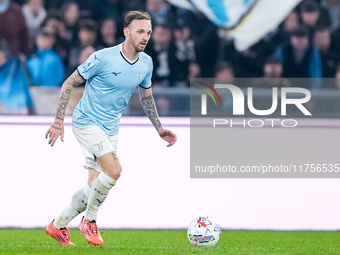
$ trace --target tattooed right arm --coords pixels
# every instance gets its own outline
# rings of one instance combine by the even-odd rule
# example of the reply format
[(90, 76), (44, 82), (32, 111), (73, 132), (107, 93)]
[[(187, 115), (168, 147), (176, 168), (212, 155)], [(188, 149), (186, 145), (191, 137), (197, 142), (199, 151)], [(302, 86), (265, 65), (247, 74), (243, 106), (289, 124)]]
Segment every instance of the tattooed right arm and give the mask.
[(49, 141), (48, 143), (53, 147), (59, 136), (62, 142), (63, 140), (64, 142), (64, 124), (63, 122), (66, 109), (66, 107), (70, 99), (70, 94), (73, 88), (78, 85), (85, 81), (80, 75), (77, 70), (71, 74), (65, 81), (62, 86), (61, 91), (61, 93), (59, 97), (59, 102), (57, 112), (55, 118), (54, 123), (50, 126), (45, 135), (45, 138), (48, 139), (49, 137)]
[(64, 120), (65, 110), (66, 112), (66, 107), (70, 99), (70, 96), (72, 89), (85, 81), (79, 74), (77, 70), (76, 70), (66, 79), (61, 88), (61, 93), (59, 97), (58, 109), (57, 110), (55, 118), (60, 120)]

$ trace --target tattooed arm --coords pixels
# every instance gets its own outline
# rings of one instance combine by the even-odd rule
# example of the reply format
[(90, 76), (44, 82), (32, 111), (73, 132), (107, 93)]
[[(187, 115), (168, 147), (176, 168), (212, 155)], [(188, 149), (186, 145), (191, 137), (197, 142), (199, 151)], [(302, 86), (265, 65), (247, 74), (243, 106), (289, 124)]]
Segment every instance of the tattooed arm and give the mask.
[(66, 107), (69, 101), (72, 89), (85, 81), (79, 74), (77, 70), (76, 70), (67, 78), (63, 84), (61, 89), (61, 93), (59, 97), (59, 102), (57, 111), (56, 115), (56, 119), (63, 120), (65, 115)]
[(154, 99), (152, 95), (152, 90), (151, 88), (147, 89), (145, 89), (140, 86), (139, 85), (139, 90), (140, 100), (142, 107), (144, 111), (156, 129), (158, 131), (161, 126), (161, 125), (156, 107)]
[(152, 94), (152, 90), (151, 88), (145, 89), (143, 87), (139, 86), (139, 90), (140, 100), (142, 107), (144, 111), (157, 131), (161, 138), (168, 142), (167, 148), (173, 145), (177, 140), (177, 136), (169, 130), (163, 129), (160, 122), (159, 117), (154, 99)]
[(66, 79), (61, 88), (61, 93), (59, 97), (58, 109), (57, 110), (54, 122), (50, 127), (46, 133), (45, 138), (47, 139), (49, 136), (49, 145), (50, 143), (52, 147), (60, 135), (62, 141), (64, 141), (64, 126), (63, 124), (66, 107), (70, 99), (70, 95), (73, 88), (82, 83), (85, 81), (79, 74), (77, 70), (76, 70)]

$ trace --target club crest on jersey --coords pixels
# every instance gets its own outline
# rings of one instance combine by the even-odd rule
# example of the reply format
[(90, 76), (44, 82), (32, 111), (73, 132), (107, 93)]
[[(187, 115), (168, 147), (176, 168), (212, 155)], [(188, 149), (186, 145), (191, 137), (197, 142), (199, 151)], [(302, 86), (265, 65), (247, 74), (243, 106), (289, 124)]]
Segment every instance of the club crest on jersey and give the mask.
[(94, 66), (94, 63), (90, 60), (88, 60), (88, 61), (84, 63), (82, 67), (83, 67), (83, 72), (85, 72), (90, 69), (90, 68)]
[(143, 74), (146, 72), (144, 71), (138, 71), (140, 75), (139, 76), (140, 80), (142, 80)]

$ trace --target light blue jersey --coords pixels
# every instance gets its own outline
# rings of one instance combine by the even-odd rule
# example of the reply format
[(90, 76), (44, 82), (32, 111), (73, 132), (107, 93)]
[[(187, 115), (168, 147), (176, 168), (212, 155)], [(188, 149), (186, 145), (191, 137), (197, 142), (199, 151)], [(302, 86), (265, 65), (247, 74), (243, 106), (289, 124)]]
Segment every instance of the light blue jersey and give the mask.
[(72, 125), (76, 127), (82, 127), (90, 125), (98, 125), (109, 135), (118, 135), (120, 119), (125, 108), (135, 88), (139, 85), (145, 88), (150, 88), (153, 66), (151, 58), (143, 52), (139, 53), (138, 59), (131, 63), (124, 55), (122, 51), (122, 44), (113, 47), (94, 52), (85, 62), (77, 68), (80, 75), (86, 80), (86, 84), (83, 96), (75, 109), (73, 114)]

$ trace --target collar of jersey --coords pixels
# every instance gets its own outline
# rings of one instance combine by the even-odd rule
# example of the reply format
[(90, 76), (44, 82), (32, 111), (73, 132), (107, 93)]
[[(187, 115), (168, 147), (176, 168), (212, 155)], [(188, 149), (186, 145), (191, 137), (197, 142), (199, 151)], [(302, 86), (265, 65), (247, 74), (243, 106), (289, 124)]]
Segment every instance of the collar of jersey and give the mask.
[(122, 49), (122, 44), (123, 44), (122, 42), (119, 46), (120, 53), (123, 59), (131, 65), (135, 64), (139, 59), (139, 55), (138, 58), (134, 61), (132, 62), (127, 59), (127, 57), (125, 57), (125, 56)]

